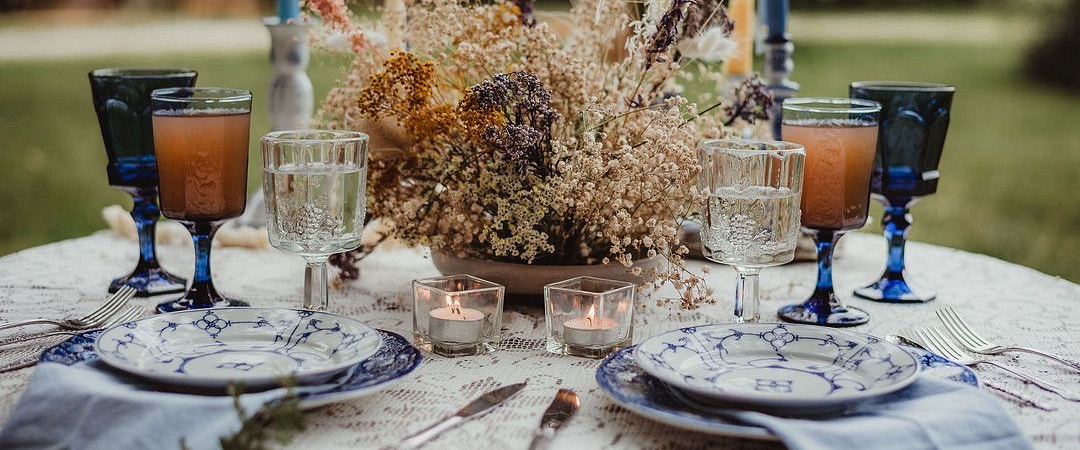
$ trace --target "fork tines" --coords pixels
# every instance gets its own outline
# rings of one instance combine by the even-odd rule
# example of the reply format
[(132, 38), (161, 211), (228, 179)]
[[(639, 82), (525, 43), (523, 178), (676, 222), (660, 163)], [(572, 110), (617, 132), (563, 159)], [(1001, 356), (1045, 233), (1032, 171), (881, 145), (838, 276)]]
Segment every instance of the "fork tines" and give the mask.
[(914, 329), (915, 333), (923, 339), (925, 345), (931, 350), (942, 355), (949, 359), (958, 361), (967, 359), (964, 351), (957, 347), (940, 331), (934, 327), (918, 327)]
[(980, 348), (983, 347), (993, 347), (991, 343), (980, 335), (951, 307), (944, 307), (936, 311), (937, 316), (942, 320), (947, 330), (951, 333), (963, 344), (968, 347)]

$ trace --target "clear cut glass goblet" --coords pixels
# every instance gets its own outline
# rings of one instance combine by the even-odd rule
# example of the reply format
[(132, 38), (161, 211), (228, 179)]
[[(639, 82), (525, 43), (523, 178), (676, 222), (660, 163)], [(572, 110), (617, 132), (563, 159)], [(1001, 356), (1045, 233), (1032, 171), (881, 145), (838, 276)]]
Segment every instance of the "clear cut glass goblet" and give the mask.
[(139, 236), (139, 260), (130, 274), (112, 280), (107, 292), (115, 292), (125, 285), (135, 288), (138, 296), (146, 296), (184, 292), (187, 280), (168, 272), (159, 264), (156, 253), (155, 230), (160, 213), (158, 202), (158, 177), (152, 129), (151, 106), (151, 91), (162, 88), (195, 86), (197, 71), (182, 69), (106, 68), (94, 70), (88, 74), (94, 106), (108, 159), (107, 171), (109, 184), (133, 196), (132, 216)]
[(326, 262), (330, 255), (355, 249), (360, 246), (366, 210), (367, 149), (368, 139), (367, 134), (351, 131), (300, 130), (272, 132), (264, 136), (261, 141), (264, 174), (263, 185), (267, 211), (267, 227), (271, 245), (280, 250), (301, 255), (306, 261), (303, 308), (325, 310), (329, 306)]
[(852, 82), (850, 89), (850, 97), (879, 102), (882, 106), (877, 152), (871, 185), (872, 197), (884, 204), (882, 226), (888, 246), (887, 260), (884, 272), (876, 281), (854, 291), (856, 296), (876, 301), (892, 303), (914, 303), (931, 301), (937, 297), (934, 293), (913, 287), (906, 279), (905, 246), (912, 220), (910, 207), (924, 197), (935, 193), (940, 175), (938, 169), (950, 118), (950, 110), (955, 87), (943, 84), (884, 81)]
[(704, 256), (712, 261), (733, 266), (739, 272), (735, 293), (734, 321), (738, 323), (760, 321), (758, 278), (761, 268), (784, 264), (793, 261), (800, 229), (800, 199), (802, 191), (805, 153), (802, 145), (788, 142), (749, 140), (710, 140), (699, 145), (699, 156), (702, 168), (698, 183), (707, 199), (702, 209), (703, 223), (700, 233)]

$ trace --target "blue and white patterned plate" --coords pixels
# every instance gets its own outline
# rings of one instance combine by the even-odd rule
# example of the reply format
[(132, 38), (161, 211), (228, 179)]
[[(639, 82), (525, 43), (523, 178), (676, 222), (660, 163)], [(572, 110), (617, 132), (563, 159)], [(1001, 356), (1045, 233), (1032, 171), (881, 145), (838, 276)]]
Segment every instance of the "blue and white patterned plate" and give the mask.
[[(418, 367), (423, 358), (421, 352), (403, 337), (395, 333), (382, 330), (376, 330), (382, 340), (382, 345), (374, 355), (356, 365), (347, 379), (331, 389), (317, 392), (307, 392), (300, 394), (300, 406), (305, 409), (313, 408), (373, 393), (385, 389), (402, 380)], [(99, 359), (93, 344), (102, 331), (90, 331), (72, 337), (63, 342), (44, 351), (39, 361), (69, 365)]]
[(919, 363), (916, 358), (896, 345), (868, 335), (819, 326), (767, 323), (705, 325), (679, 329), (650, 338), (637, 346), (633, 356), (643, 370), (698, 401), (737, 404), (764, 410), (793, 409), (806, 411), (825, 410), (898, 390), (913, 383), (919, 374)]
[[(764, 428), (740, 424), (730, 419), (690, 407), (676, 399), (662, 381), (645, 372), (638, 364), (633, 356), (634, 346), (614, 353), (601, 363), (596, 372), (596, 379), (601, 389), (617, 404), (637, 414), (659, 422), (680, 428), (714, 434), (755, 439), (772, 440), (778, 439)], [(975, 373), (967, 367), (956, 364), (938, 355), (914, 348), (903, 347), (904, 351), (919, 359), (922, 370), (921, 376), (950, 380), (978, 387), (979, 381)]]
[(118, 369), (166, 384), (207, 389), (225, 388), (230, 382), (238, 381), (253, 389), (276, 386), (280, 377), (293, 375), (301, 385), (318, 384), (374, 355), (382, 344), (381, 336), (372, 328), (353, 318), (316, 311), (278, 308), (213, 308), (162, 314), (118, 325), (106, 330), (98, 337), (95, 348), (102, 361)]

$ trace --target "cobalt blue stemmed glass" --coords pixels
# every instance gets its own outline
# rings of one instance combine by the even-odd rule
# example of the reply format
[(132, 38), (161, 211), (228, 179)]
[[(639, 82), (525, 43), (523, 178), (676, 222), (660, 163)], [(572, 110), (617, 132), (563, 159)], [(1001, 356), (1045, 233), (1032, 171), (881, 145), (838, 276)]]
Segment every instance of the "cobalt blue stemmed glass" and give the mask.
[(134, 199), (132, 214), (138, 232), (140, 257), (135, 269), (128, 275), (114, 279), (110, 284), (108, 292), (115, 292), (123, 286), (135, 287), (138, 296), (183, 292), (187, 280), (169, 273), (161, 267), (156, 257), (155, 234), (156, 223), (160, 215), (158, 204), (158, 177), (151, 122), (151, 91), (161, 88), (194, 86), (198, 72), (184, 69), (125, 69), (111, 68), (92, 71), (88, 73), (94, 106), (108, 158), (107, 172), (110, 185), (129, 193)]
[(156, 307), (159, 313), (193, 309), (232, 306), (248, 306), (247, 302), (226, 298), (214, 288), (210, 267), (211, 244), (215, 233), (224, 221), (242, 215), (246, 205), (247, 170), (251, 104), (252, 98), (250, 91), (218, 88), (173, 88), (156, 90), (151, 93), (153, 111), (153, 132), (157, 159), (162, 214), (183, 224), (191, 234), (195, 249), (195, 268), (191, 286), (181, 298), (161, 303)]
[(923, 197), (935, 193), (939, 176), (938, 168), (950, 118), (950, 110), (955, 88), (944, 84), (882, 81), (853, 82), (850, 87), (850, 97), (876, 101), (882, 105), (878, 145), (871, 187), (873, 197), (884, 204), (883, 229), (888, 245), (888, 255), (884, 272), (878, 280), (854, 291), (856, 296), (877, 301), (895, 303), (914, 303), (932, 301), (937, 295), (914, 287), (906, 280), (904, 250), (912, 219), (909, 208)]
[(838, 327), (846, 327), (867, 323), (870, 315), (863, 310), (845, 305), (835, 293), (832, 274), (833, 249), (843, 233), (863, 227), (868, 213), (870, 182), (877, 145), (879, 104), (869, 100), (824, 98), (793, 98), (785, 100), (782, 106), (782, 139), (804, 146), (806, 157), (801, 205), (801, 227), (813, 236), (817, 250), (817, 281), (812, 295), (802, 303), (784, 306), (777, 311), (780, 319), (790, 322)]

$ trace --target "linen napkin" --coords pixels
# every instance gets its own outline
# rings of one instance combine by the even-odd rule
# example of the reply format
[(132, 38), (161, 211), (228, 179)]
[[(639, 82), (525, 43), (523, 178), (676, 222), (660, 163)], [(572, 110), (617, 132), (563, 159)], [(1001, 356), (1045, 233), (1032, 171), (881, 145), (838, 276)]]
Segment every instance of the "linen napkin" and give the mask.
[(869, 401), (841, 416), (811, 419), (781, 418), (758, 412), (726, 410), (710, 412), (748, 424), (766, 428), (778, 436), (790, 450), (891, 449), (903, 450), (942, 449), (972, 450), (976, 449), (1005, 450), (1029, 449), (1033, 446), (1014, 420), (994, 397), (969, 385), (927, 377), (922, 377), (910, 386), (898, 392)]
[[(114, 370), (98, 360), (67, 365), (49, 362), (40, 363), (6, 424), (0, 431), (0, 449), (83, 449), (91, 450), (156, 449), (179, 449), (182, 440), (189, 450), (220, 449), (219, 438), (239, 431), (242, 424), (233, 404), (233, 397), (226, 395), (203, 395), (168, 392), (141, 379)], [(258, 410), (263, 404), (285, 397), (287, 389), (278, 389), (241, 395), (241, 404), (247, 416)], [(332, 386), (307, 386), (295, 388), (297, 393), (327, 389)]]

